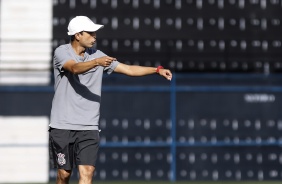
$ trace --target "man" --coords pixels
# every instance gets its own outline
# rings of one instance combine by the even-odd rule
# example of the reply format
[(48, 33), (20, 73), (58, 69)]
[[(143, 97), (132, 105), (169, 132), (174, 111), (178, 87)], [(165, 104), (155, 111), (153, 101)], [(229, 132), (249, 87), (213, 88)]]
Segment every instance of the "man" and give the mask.
[(157, 73), (169, 80), (173, 79), (170, 71), (160, 66), (156, 68), (140, 66), (128, 65), (118, 62), (116, 58), (108, 56), (99, 50), (96, 50), (92, 48), (96, 41), (96, 31), (104, 26), (93, 23), (88, 17), (82, 16), (77, 16), (70, 21), (68, 27), (68, 34), (71, 38), (71, 43), (59, 46), (55, 51), (53, 60), (55, 83), (55, 92), (52, 104), (50, 123), (49, 135), (50, 157), (51, 165), (57, 169), (57, 184), (68, 183), (73, 168), (78, 166), (79, 176), (79, 184), (90, 184), (94, 173), (97, 154), (99, 146), (99, 130), (98, 125), (100, 113), (100, 106), (102, 79), (103, 72), (105, 71), (109, 74), (115, 72), (131, 76), (142, 76)]

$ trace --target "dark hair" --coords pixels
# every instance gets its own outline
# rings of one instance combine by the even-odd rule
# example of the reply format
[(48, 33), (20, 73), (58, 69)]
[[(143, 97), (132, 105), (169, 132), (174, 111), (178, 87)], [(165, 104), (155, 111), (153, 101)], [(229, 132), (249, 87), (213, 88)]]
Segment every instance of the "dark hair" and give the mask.
[[(70, 38), (71, 41), (74, 41), (75, 39), (75, 35), (71, 35)], [(83, 31), (82, 31), (80, 32), (78, 33), (82, 35), (83, 35)]]
[(70, 37), (70, 41), (74, 41), (75, 37), (75, 35), (71, 35)]

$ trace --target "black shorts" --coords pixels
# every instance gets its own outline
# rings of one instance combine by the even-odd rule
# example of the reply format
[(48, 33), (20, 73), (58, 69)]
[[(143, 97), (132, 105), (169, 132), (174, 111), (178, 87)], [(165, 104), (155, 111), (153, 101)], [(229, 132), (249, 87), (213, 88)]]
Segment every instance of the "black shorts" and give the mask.
[(90, 165), (95, 166), (98, 151), (99, 147), (99, 130), (74, 131), (76, 130), (66, 130), (50, 128), (49, 131), (49, 152), (51, 167), (56, 168), (62, 169), (69, 170), (78, 166), (79, 165)]

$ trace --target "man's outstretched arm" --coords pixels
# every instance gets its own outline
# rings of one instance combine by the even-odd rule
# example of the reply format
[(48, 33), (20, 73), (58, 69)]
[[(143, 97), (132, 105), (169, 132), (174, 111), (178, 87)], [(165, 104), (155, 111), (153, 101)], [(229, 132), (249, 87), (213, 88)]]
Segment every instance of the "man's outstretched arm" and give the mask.
[(121, 73), (130, 76), (143, 76), (152, 74), (157, 73), (162, 76), (166, 78), (167, 80), (171, 80), (172, 78), (172, 74), (170, 70), (162, 68), (162, 67), (157, 68), (153, 67), (140, 66), (134, 65), (129, 65), (121, 63), (119, 63), (117, 67), (116, 67), (114, 71), (118, 73)]

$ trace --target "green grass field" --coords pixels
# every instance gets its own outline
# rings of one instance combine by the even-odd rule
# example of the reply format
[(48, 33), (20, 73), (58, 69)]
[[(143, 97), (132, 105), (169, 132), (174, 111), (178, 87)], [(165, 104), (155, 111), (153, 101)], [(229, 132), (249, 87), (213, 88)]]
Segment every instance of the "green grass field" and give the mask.
[[(226, 181), (218, 182), (192, 182), (186, 181), (184, 182), (176, 182), (173, 184), (281, 184), (281, 182), (261, 182), (257, 181), (253, 182), (242, 182), (244, 181), (238, 182), (230, 182)], [(143, 182), (134, 181), (130, 182), (95, 182), (92, 184), (172, 184), (172, 182)], [(73, 182), (72, 184), (74, 184)]]
[[(94, 181), (93, 184), (281, 184), (282, 182), (282, 181), (184, 181), (178, 182), (160, 181)], [(11, 184), (45, 184), (43, 183), (8, 183)], [(78, 182), (77, 181), (73, 181), (68, 184), (78, 184)], [(50, 183), (45, 183), (48, 184), (57, 184), (54, 182), (48, 182)]]
[[(281, 184), (281, 181), (244, 181), (216, 181), (204, 182), (197, 182), (183, 181), (181, 182), (174, 182), (174, 184)], [(148, 181), (125, 181), (109, 182), (103, 181), (105, 182), (99, 181), (94, 181), (93, 184), (172, 184), (172, 182), (168, 182), (160, 181), (156, 182)], [(76, 184), (79, 182), (72, 182), (69, 184)], [(47, 184), (55, 184), (55, 182), (51, 182)], [(33, 184), (35, 184), (34, 182)]]

